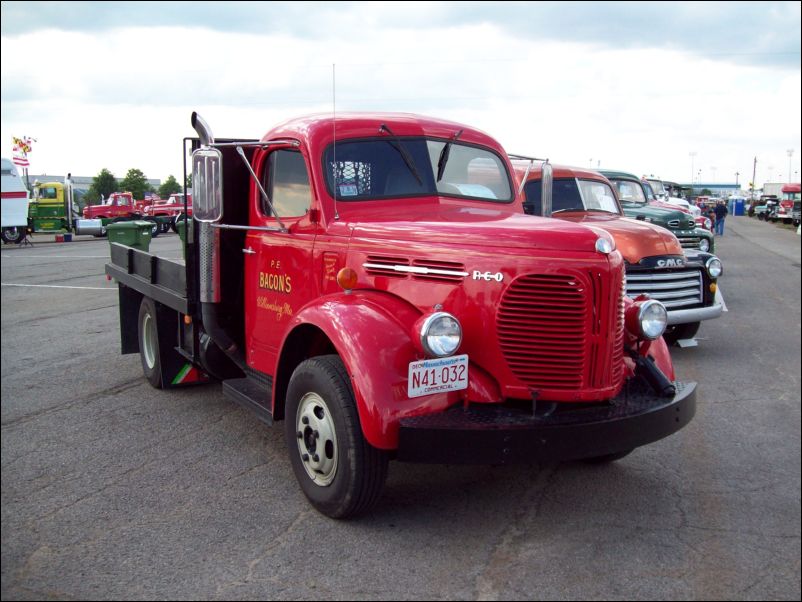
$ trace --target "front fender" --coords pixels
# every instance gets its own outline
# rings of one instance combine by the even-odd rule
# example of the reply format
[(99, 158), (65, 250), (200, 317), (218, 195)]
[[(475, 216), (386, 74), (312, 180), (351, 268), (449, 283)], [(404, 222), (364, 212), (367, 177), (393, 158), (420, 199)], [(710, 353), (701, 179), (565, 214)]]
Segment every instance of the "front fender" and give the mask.
[(397, 448), (399, 423), (402, 418), (441, 411), (454, 404), (460, 398), (455, 393), (431, 395), (412, 399), (407, 398), (408, 365), (412, 360), (423, 359), (412, 342), (412, 327), (421, 314), (419, 310), (398, 297), (380, 291), (355, 291), (350, 294), (337, 294), (324, 297), (296, 314), (282, 347), (276, 374), (280, 373), (286, 345), (294, 342), (293, 332), (311, 326), (322, 332), (329, 340), (342, 360), (350, 377), (363, 433), (367, 441), (375, 447), (389, 450)]

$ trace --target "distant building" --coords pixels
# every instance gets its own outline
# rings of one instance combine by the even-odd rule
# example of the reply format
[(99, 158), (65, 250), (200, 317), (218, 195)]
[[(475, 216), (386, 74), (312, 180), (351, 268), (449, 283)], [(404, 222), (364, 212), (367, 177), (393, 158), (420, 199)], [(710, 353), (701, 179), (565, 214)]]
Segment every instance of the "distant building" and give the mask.
[(711, 196), (716, 196), (726, 198), (733, 194), (737, 195), (742, 193), (740, 184), (705, 183), (697, 183), (691, 184), (685, 183), (681, 185), (683, 189), (689, 189), (692, 198), (701, 195), (703, 190), (708, 190), (711, 192)]

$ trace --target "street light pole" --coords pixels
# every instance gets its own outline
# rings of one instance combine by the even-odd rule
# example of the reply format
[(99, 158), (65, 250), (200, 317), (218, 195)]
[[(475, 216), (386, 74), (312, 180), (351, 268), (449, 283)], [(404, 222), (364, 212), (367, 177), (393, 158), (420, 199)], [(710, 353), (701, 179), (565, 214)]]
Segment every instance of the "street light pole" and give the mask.
[(794, 151), (794, 149), (788, 149), (787, 152), (789, 160), (788, 178), (790, 183), (791, 178), (792, 168), (792, 158)]
[(689, 155), (691, 159), (691, 184), (693, 188), (695, 171), (694, 170), (694, 159), (698, 152), (694, 151), (690, 151)]

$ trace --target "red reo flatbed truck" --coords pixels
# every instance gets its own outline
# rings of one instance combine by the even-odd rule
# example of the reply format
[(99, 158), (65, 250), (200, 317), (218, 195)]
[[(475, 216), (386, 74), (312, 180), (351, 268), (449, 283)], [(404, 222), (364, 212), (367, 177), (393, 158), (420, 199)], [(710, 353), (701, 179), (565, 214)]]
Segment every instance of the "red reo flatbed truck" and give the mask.
[(486, 134), (461, 124), (411, 115), (366, 113), (299, 118), (279, 125), (256, 141), (216, 139), (197, 113), (191, 119), (200, 139), (185, 139), (185, 150), (192, 146), (193, 219), (187, 233), (186, 261), (166, 260), (115, 242), (105, 272), (119, 283), (122, 353), (139, 353), (145, 375), (153, 386), (163, 388), (212, 378), (222, 381), (223, 392), (270, 424), (283, 419), (288, 452), (296, 479), (314, 508), (331, 517), (344, 518), (366, 512), (380, 497), (390, 460), (433, 463), (477, 463), (546, 462), (576, 459), (610, 461), (682, 429), (695, 415), (695, 383), (677, 382), (662, 334), (667, 320), (660, 301), (624, 297), (624, 263), (609, 234), (580, 225), (525, 215), (504, 149)]

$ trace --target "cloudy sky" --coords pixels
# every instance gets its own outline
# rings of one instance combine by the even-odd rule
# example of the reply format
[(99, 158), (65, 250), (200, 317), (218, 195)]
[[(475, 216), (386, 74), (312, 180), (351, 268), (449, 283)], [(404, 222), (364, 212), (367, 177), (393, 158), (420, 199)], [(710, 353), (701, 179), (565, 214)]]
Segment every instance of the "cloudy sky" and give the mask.
[(471, 124), (495, 136), (509, 152), (547, 157), (557, 163), (620, 169), (676, 181), (735, 182), (751, 181), (753, 158), (758, 157), (756, 182), (788, 180), (789, 168), (799, 182), (801, 144), (800, 2), (453, 2), (191, 2), (2, 2), (2, 7), (2, 155), (11, 156), (13, 135), (37, 138), (30, 156), (32, 173), (95, 175), (105, 166), (120, 179), (133, 166), (158, 179), (182, 173), (181, 138), (195, 135), (189, 124), (190, 112), (197, 109), (219, 137), (259, 137), (280, 119), (332, 109), (332, 65), (336, 65), (336, 111), (363, 110), (416, 112)]

